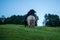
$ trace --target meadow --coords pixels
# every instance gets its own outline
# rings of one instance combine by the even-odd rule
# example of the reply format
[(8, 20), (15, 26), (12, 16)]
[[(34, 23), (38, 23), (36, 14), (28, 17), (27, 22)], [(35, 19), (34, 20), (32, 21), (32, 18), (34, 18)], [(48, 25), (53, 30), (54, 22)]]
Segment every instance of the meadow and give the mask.
[(60, 40), (60, 27), (38, 27), (32, 28), (24, 27), (24, 25), (17, 25), (11, 24), (7, 24), (5, 25), (0, 25), (0, 40)]

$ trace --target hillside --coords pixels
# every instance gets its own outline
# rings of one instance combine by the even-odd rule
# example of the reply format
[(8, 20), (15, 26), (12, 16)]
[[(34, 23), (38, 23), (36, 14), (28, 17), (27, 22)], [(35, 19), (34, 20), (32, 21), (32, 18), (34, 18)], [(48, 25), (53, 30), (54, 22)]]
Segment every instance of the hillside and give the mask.
[(26, 27), (26, 28), (22, 25), (10, 25), (12, 24), (8, 25), (9, 24), (5, 25), (0, 25), (0, 40), (60, 40), (60, 28), (48, 27), (41, 27), (29, 28)]

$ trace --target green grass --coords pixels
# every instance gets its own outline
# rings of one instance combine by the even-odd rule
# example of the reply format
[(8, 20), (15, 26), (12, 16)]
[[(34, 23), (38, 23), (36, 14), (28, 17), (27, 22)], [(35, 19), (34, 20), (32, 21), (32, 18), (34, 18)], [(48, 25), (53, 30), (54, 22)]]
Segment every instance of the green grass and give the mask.
[(41, 27), (29, 28), (26, 27), (26, 28), (22, 25), (15, 25), (9, 24), (11, 25), (6, 24), (8, 25), (0, 25), (0, 40), (60, 40), (60, 28), (56, 27), (58, 28), (50, 27)]

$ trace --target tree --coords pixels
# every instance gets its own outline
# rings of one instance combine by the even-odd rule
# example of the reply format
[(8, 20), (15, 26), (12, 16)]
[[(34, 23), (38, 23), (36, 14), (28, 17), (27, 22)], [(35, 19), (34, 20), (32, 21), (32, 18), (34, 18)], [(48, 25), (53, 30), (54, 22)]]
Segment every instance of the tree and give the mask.
[(45, 14), (45, 19), (44, 24), (47, 26), (60, 26), (60, 19), (58, 15), (49, 14)]
[(0, 24), (4, 24), (5, 20), (6, 19), (4, 15), (3, 14), (0, 18)]

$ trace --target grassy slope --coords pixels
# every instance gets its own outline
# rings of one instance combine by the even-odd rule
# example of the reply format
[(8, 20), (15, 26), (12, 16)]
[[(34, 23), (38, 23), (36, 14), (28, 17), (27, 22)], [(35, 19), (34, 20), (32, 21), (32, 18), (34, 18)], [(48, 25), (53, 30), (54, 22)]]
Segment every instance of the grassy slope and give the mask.
[(0, 25), (0, 40), (60, 40), (60, 28), (56, 28), (46, 27), (42, 27), (30, 28), (25, 28), (24, 26), (20, 25)]

